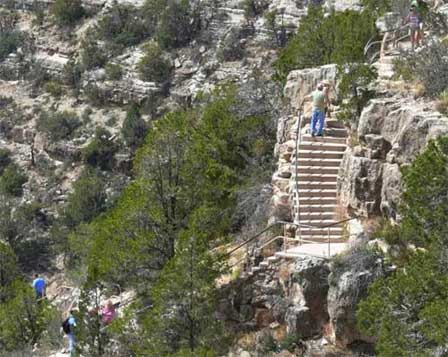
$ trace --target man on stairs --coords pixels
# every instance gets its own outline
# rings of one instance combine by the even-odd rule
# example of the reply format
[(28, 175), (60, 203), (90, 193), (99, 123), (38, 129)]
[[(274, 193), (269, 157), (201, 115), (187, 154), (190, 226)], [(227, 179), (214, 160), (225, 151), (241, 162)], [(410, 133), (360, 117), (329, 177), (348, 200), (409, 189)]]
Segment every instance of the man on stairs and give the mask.
[(317, 85), (317, 89), (307, 96), (306, 95), (306, 99), (312, 99), (313, 107), (312, 111), (311, 126), (311, 136), (323, 136), (323, 132), (325, 121), (325, 116), (330, 104), (329, 97), (329, 84), (325, 82), (322, 82)]

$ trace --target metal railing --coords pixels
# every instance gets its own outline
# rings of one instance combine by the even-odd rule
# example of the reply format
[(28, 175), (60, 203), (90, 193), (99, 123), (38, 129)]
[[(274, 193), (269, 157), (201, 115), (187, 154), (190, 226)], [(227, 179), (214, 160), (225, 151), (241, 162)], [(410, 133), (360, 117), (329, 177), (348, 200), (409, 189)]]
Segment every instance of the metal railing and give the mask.
[(299, 237), (301, 237), (300, 230), (301, 232), (300, 223), (300, 200), (298, 180), (298, 166), (299, 152), (301, 141), (301, 130), (302, 124), (303, 106), (304, 102), (302, 101), (301, 105), (300, 105), (298, 113), (296, 133), (295, 142), (295, 170), (294, 174), (295, 180), (295, 185), (293, 205), (293, 214), (294, 216), (293, 221), (299, 231)]
[[(371, 64), (379, 57), (384, 53), (385, 53), (385, 49), (386, 45), (390, 42), (394, 42), (395, 45), (411, 36), (409, 32), (405, 34), (400, 36), (400, 33), (404, 30), (408, 30), (410, 24), (407, 24), (402, 26), (389, 30), (378, 33), (383, 36), (382, 40), (376, 40), (378, 36), (373, 36), (368, 42), (364, 48), (364, 55), (366, 59), (367, 63)], [(379, 45), (380, 45), (380, 49), (375, 51), (373, 54), (369, 55), (369, 51), (371, 51), (373, 47)], [(394, 37), (389, 35), (394, 34)]]
[[(320, 226), (315, 226), (303, 224), (297, 224), (292, 222), (280, 221), (273, 223), (255, 235), (241, 243), (230, 251), (225, 254), (224, 257), (229, 258), (235, 254), (238, 251), (246, 246), (250, 243), (260, 238), (265, 233), (274, 227), (281, 226), (285, 227), (286, 225), (295, 226), (297, 230), (299, 227), (304, 228), (320, 229), (322, 230), (327, 229), (327, 241), (321, 241), (328, 244), (328, 259), (331, 255), (331, 244), (332, 242), (330, 232), (330, 228), (358, 218), (356, 217), (352, 217), (326, 225)], [(277, 235), (265, 242), (260, 246), (255, 248), (259, 251), (271, 245), (276, 241), (283, 240), (283, 251), (288, 251), (288, 243), (292, 242), (299, 245), (320, 243), (316, 241), (300, 239), (288, 237), (285, 235)], [(237, 266), (248, 258), (247, 251), (242, 258), (230, 265), (230, 268)], [(337, 243), (343, 243), (342, 240)], [(313, 254), (304, 254), (308, 256)]]

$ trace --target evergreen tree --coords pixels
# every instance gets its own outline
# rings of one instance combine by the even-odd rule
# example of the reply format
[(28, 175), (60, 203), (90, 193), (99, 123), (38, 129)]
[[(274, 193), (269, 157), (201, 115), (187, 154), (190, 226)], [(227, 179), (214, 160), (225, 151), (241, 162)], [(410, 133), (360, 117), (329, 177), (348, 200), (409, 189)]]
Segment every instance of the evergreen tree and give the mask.
[(280, 52), (278, 60), (273, 64), (276, 70), (275, 79), (284, 81), (291, 70), (315, 67), (321, 65), (333, 63), (340, 64), (359, 62), (364, 62), (364, 48), (367, 42), (376, 34), (375, 21), (376, 17), (369, 11), (365, 10), (361, 12), (348, 10), (343, 12), (333, 12), (327, 17), (321, 7), (310, 6), (307, 14), (301, 21), (296, 34)]
[(47, 327), (49, 322), (54, 317), (54, 312), (48, 302), (44, 300), (38, 301), (30, 285), (21, 280), (17, 280), (12, 282), (8, 290), (9, 298), (0, 304), (0, 345), (3, 350), (12, 351), (22, 349), (33, 345), (38, 342)]
[(129, 147), (134, 150), (140, 146), (143, 142), (145, 137), (148, 130), (148, 126), (141, 116), (139, 106), (134, 103), (129, 108), (121, 130), (124, 140)]
[(431, 356), (436, 355), (437, 350), (443, 351), (448, 342), (448, 316), (446, 306), (448, 302), (448, 229), (446, 225), (448, 214), (448, 139), (444, 137), (429, 143), (427, 149), (415, 159), (412, 165), (403, 172), (404, 187), (403, 200), (400, 211), (402, 218), (400, 225), (386, 228), (383, 233), (395, 252), (393, 262), (399, 267), (394, 274), (373, 284), (369, 291), (369, 297), (359, 305), (358, 324), (363, 331), (378, 338), (377, 349), (379, 356)]
[(153, 289), (153, 306), (148, 313), (143, 324), (145, 338), (143, 344), (137, 351), (141, 354), (146, 355), (171, 356), (177, 353), (181, 355), (195, 355), (197, 351), (211, 350), (215, 347), (219, 347), (220, 343), (224, 343), (223, 338), (222, 324), (213, 316), (216, 309), (216, 279), (223, 273), (222, 268), (215, 257), (210, 254), (207, 239), (203, 234), (191, 231), (182, 232), (176, 245), (176, 255), (164, 268), (157, 284)]

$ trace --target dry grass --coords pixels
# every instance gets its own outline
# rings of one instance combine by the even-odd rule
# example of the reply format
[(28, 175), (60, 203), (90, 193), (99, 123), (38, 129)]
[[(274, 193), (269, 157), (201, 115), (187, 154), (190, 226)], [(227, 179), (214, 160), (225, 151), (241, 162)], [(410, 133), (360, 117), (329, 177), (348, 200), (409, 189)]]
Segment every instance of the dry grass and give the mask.
[(443, 114), (448, 115), (448, 90), (445, 90), (444, 92), (439, 95), (438, 100), (436, 103), (436, 110)]
[(419, 82), (415, 82), (412, 87), (412, 93), (414, 97), (415, 98), (419, 98), (423, 97), (426, 93), (426, 89), (423, 83)]

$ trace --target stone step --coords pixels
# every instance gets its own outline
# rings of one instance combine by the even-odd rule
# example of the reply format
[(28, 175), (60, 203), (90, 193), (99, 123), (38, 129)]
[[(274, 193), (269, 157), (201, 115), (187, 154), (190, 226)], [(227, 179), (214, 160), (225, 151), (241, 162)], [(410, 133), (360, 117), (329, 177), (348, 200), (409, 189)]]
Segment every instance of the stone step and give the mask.
[(338, 143), (320, 142), (304, 141), (306, 142), (301, 142), (299, 149), (299, 151), (304, 150), (312, 150), (335, 151), (345, 152), (347, 146), (343, 143)]
[[(331, 182), (335, 184), (337, 183), (338, 174), (324, 174), (308, 173), (308, 172), (304, 170), (302, 174), (299, 170), (299, 174), (297, 176), (298, 181), (301, 182), (307, 181), (318, 182)], [(295, 181), (296, 177), (296, 175), (292, 175), (291, 181)]]
[[(340, 151), (317, 150), (307, 150), (299, 149), (298, 155), (299, 159), (302, 158), (311, 158), (330, 159), (342, 159), (344, 153)], [(295, 155), (293, 155), (292, 157), (293, 161), (295, 159)]]
[(313, 137), (309, 134), (303, 134), (302, 137), (302, 144), (306, 142), (318, 142), (329, 143), (346, 144), (346, 138), (342, 137), (330, 137), (332, 136), (316, 137), (318, 136)]
[[(302, 166), (302, 165), (297, 167), (300, 176), (301, 174), (320, 175), (335, 175), (337, 178), (339, 171), (339, 167), (332, 167), (310, 166)], [(290, 170), (290, 171), (293, 175), (295, 171), (295, 165), (291, 165)]]
[(267, 260), (270, 264), (271, 263), (278, 261), (278, 256), (277, 258), (274, 254), (274, 256), (271, 256), (267, 258)]
[[(309, 181), (300, 181), (298, 184), (299, 190), (304, 189), (319, 189), (323, 190), (328, 189), (336, 189), (336, 182), (329, 182)], [(295, 183), (291, 182), (290, 186), (294, 186), (289, 190), (295, 189)]]
[(308, 228), (318, 228), (322, 227), (322, 228), (326, 227), (327, 228), (336, 227), (340, 227), (343, 225), (340, 223), (336, 223), (338, 222), (333, 219), (322, 219), (324, 220), (316, 219), (309, 220), (305, 219), (301, 219), (299, 223), (305, 226), (305, 227), (302, 228), (307, 228), (306, 226), (310, 226)]
[[(332, 197), (336, 198), (337, 194), (337, 190), (335, 189), (301, 189), (299, 186), (299, 196), (301, 199), (301, 203), (303, 199), (313, 197), (318, 197), (323, 198)], [(292, 195), (295, 191), (291, 191)]]
[(346, 138), (348, 137), (348, 133), (346, 129), (344, 128), (326, 128), (324, 131), (324, 135), (330, 137), (335, 137)]
[(300, 212), (299, 217), (301, 222), (304, 220), (330, 220), (334, 219), (335, 214), (333, 211), (327, 212), (303, 212), (301, 209)]
[[(345, 129), (344, 125), (341, 121), (337, 120), (332, 114), (332, 117), (328, 117), (328, 114), (326, 117), (325, 124), (325, 128), (336, 128), (341, 129), (341, 128)], [(308, 116), (308, 117), (303, 118), (302, 123), (303, 125), (310, 124), (311, 122), (311, 117)], [(294, 124), (292, 130), (296, 129)]]
[(302, 201), (300, 200), (301, 206), (300, 204), (300, 211), (303, 212), (334, 212), (337, 206), (334, 204), (325, 205), (327, 204), (320, 205), (318, 204), (314, 205), (304, 204), (301, 203)]
[[(328, 236), (327, 234), (317, 235), (306, 235), (303, 234), (299, 237), (305, 241), (318, 243), (322, 243), (327, 242), (330, 238), (330, 242), (340, 243), (343, 239), (341, 235), (332, 235)], [(296, 238), (299, 239), (297, 236)]]
[(302, 197), (301, 195), (300, 200), (300, 204), (303, 205), (335, 205), (337, 204), (337, 200), (336, 196), (334, 197), (319, 197), (321, 196), (313, 197), (314, 196)]
[(260, 262), (259, 265), (261, 268), (267, 268), (269, 266), (269, 262), (265, 260), (265, 261)]
[[(343, 231), (343, 227), (331, 227), (327, 228), (301, 228), (300, 230), (300, 234), (306, 236), (319, 236), (328, 235), (328, 230), (330, 231), (330, 235), (338, 236), (342, 235)], [(299, 231), (297, 229), (296, 233), (297, 235)]]
[[(330, 159), (314, 158), (299, 156), (297, 163), (299, 167), (304, 166), (313, 166), (326, 167), (330, 167), (339, 168), (342, 160), (340, 159)], [(295, 165), (295, 159), (293, 159), (291, 163), (294, 167)]]

